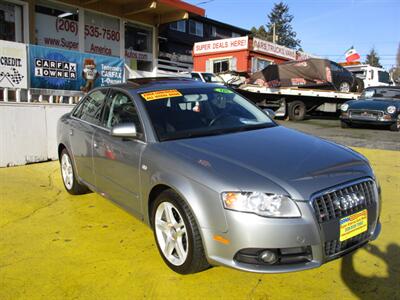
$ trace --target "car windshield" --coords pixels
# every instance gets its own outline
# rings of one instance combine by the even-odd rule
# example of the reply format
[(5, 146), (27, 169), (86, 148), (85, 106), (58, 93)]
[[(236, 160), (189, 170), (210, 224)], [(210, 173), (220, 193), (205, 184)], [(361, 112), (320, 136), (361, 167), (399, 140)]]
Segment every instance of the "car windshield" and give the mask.
[(393, 99), (400, 100), (400, 89), (382, 88), (371, 88), (364, 90), (364, 91), (361, 96), (361, 98), (366, 99), (382, 100)]
[(223, 79), (219, 76), (212, 73), (204, 73), (202, 74), (205, 81), (209, 83), (225, 83)]
[(275, 126), (276, 125), (266, 114), (254, 105), (230, 89), (223, 87), (203, 87), (199, 88), (184, 88), (145, 92), (139, 94), (142, 98), (155, 131), (160, 141), (197, 137), (201, 136), (216, 135), (241, 131), (253, 130)]

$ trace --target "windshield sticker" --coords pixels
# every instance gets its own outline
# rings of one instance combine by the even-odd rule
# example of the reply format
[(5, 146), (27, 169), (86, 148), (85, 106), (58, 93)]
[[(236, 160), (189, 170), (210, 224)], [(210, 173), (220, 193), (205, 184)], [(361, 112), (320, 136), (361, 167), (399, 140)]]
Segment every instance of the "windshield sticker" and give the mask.
[(167, 90), (155, 91), (151, 92), (143, 93), (141, 95), (146, 101), (150, 101), (155, 100), (182, 96), (182, 95), (178, 90), (174, 89), (172, 90)]
[(214, 91), (219, 93), (232, 94), (233, 94), (233, 91), (230, 90), (226, 88), (214, 88)]

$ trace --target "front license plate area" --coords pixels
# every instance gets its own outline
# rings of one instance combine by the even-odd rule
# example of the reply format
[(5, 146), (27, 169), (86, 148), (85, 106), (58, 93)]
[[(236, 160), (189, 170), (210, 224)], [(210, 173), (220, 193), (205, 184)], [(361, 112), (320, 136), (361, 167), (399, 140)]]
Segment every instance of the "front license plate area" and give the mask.
[(367, 208), (363, 210), (348, 216), (340, 219), (340, 242), (344, 241), (360, 234), (368, 230), (368, 215)]

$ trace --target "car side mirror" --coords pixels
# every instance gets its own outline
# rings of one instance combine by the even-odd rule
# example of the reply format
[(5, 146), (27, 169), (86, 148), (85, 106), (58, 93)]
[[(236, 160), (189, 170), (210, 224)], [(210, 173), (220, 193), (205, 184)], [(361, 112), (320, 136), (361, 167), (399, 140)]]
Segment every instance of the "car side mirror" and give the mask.
[(276, 114), (275, 113), (272, 109), (271, 109), (265, 108), (267, 109), (263, 109), (264, 113), (265, 113), (272, 119), (274, 119)]
[(111, 129), (110, 135), (116, 137), (128, 138), (132, 138), (137, 137), (137, 131), (136, 127), (134, 123), (124, 123), (116, 125), (113, 127)]

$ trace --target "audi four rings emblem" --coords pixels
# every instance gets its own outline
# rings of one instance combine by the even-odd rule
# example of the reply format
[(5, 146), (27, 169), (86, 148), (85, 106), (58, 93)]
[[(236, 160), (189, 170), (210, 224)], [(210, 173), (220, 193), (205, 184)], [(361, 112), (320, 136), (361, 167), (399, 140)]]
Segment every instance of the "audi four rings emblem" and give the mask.
[(351, 194), (346, 194), (343, 196), (334, 199), (333, 203), (335, 207), (341, 210), (346, 210), (357, 206), (365, 203), (365, 199), (364, 195), (357, 193), (349, 193)]

